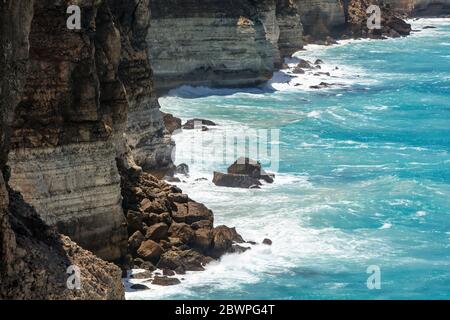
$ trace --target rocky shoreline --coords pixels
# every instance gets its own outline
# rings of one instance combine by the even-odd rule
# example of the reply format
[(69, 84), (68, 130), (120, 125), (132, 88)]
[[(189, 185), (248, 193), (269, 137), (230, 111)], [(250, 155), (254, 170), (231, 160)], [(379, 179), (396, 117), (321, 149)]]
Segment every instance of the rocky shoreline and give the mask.
[[(178, 188), (162, 180), (177, 171), (171, 157), (174, 145), (170, 135), (183, 125), (173, 116), (160, 113), (158, 97), (168, 90), (182, 84), (221, 86), (249, 86), (267, 81), (276, 69), (283, 67), (283, 58), (302, 48), (304, 42), (331, 43), (338, 37), (369, 37), (402, 36), (409, 33), (408, 26), (385, 6), (388, 13), (383, 19), (384, 28), (377, 31), (367, 30), (364, 21), (368, 0), (353, 0), (345, 2), (330, 0), (293, 1), (289, 0), (231, 1), (231, 6), (218, 0), (189, 0), (189, 10), (178, 0), (101, 0), (81, 0), (77, 2), (83, 13), (82, 30), (74, 31), (66, 29), (66, 1), (6, 0), (0, 3), (0, 83), (1, 87), (0, 112), (0, 299), (124, 299), (120, 267), (124, 270), (136, 267), (152, 272), (156, 267), (164, 271), (162, 275), (152, 275), (152, 283), (159, 285), (177, 284), (172, 275), (192, 271), (201, 271), (208, 262), (219, 259), (223, 254), (245, 251), (244, 241), (234, 228), (215, 226), (212, 211), (191, 199)], [(224, 177), (253, 182), (247, 187), (258, 186), (257, 181), (274, 179), (264, 172), (237, 168), (235, 163)], [(79, 268), (83, 285), (79, 291), (67, 288), (68, 270), (72, 265)], [(199, 122), (203, 131), (216, 124), (203, 119), (193, 119), (182, 127), (189, 131)]]

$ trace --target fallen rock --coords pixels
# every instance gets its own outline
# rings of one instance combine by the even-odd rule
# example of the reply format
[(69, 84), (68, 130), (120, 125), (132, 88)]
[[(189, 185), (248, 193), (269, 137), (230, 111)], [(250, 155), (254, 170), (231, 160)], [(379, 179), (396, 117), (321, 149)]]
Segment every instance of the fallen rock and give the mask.
[(272, 240), (265, 238), (267, 239), (264, 239), (262, 243), (266, 245), (272, 245)]
[(133, 284), (130, 288), (134, 290), (149, 290), (149, 287), (146, 286), (142, 284)]
[(296, 68), (307, 69), (311, 69), (313, 68), (312, 64), (308, 61), (303, 59), (300, 59), (296, 67)]
[(187, 202), (189, 203), (175, 203), (176, 207), (174, 211), (172, 212), (172, 216), (173, 220), (179, 223), (185, 223), (190, 225), (196, 222), (204, 220), (213, 222), (213, 215), (212, 211), (202, 204), (192, 201)]
[(184, 223), (179, 223), (173, 222), (170, 227), (169, 230), (169, 234), (171, 237), (180, 239), (183, 243), (189, 243), (193, 240), (195, 236), (194, 232), (190, 226)]
[(141, 245), (137, 251), (137, 253), (143, 260), (153, 262), (153, 263), (158, 262), (159, 259), (163, 252), (163, 251), (160, 245), (152, 240), (147, 240), (141, 243)]
[(145, 238), (157, 241), (167, 238), (168, 232), (169, 227), (164, 223), (157, 223), (157, 224), (149, 226), (146, 230), (146, 234)]
[(163, 120), (166, 128), (169, 133), (172, 134), (177, 130), (180, 130), (182, 127), (182, 123), (181, 119), (178, 118), (173, 116), (172, 114), (166, 113), (162, 113), (163, 117)]
[(152, 278), (153, 274), (152, 272), (146, 270), (146, 271), (141, 272), (132, 274), (130, 277), (130, 278), (135, 279), (148, 279)]
[(247, 175), (241, 174), (226, 174), (218, 172), (214, 172), (213, 183), (218, 186), (238, 188), (249, 188), (253, 186), (260, 186), (261, 182), (256, 178), (251, 177)]
[(157, 277), (154, 278), (152, 282), (153, 285), (165, 286), (169, 286), (176, 285), (181, 283), (179, 279), (175, 278), (173, 278), (157, 276)]
[(224, 254), (232, 251), (232, 246), (234, 242), (244, 242), (241, 236), (237, 234), (236, 230), (234, 228), (230, 228), (222, 225), (217, 227), (213, 229), (212, 234), (212, 241), (211, 248), (209, 251), (209, 255), (214, 258), (218, 258)]
[(317, 59), (314, 64), (317, 65), (325, 63), (322, 61), (324, 60), (319, 59)]
[(128, 242), (128, 247), (131, 252), (135, 252), (138, 250), (142, 243), (145, 239), (144, 235), (139, 231), (136, 231), (136, 232), (132, 234), (133, 235), (129, 237)]
[(174, 276), (176, 274), (175, 271), (168, 269), (163, 269), (163, 275), (166, 276)]
[(175, 171), (177, 174), (181, 174), (187, 176), (189, 176), (189, 166), (187, 164), (183, 163), (177, 166)]
[(196, 230), (194, 235), (193, 246), (201, 251), (207, 253), (210, 248), (212, 243), (213, 235), (212, 231), (210, 229), (202, 228)]
[(260, 163), (252, 159), (247, 158), (243, 157), (239, 157), (227, 170), (228, 174), (236, 174), (247, 175), (255, 178), (259, 178), (260, 177), (262, 168)]

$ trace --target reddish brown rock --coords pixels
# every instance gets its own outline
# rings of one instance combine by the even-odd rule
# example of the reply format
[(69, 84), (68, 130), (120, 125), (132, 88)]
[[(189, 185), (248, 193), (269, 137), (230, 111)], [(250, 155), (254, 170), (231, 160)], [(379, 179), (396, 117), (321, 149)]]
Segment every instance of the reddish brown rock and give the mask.
[(149, 226), (146, 230), (146, 234), (145, 238), (157, 241), (164, 239), (166, 239), (168, 234), (168, 226), (164, 223), (160, 223), (153, 225)]
[(163, 252), (163, 251), (160, 245), (152, 240), (147, 240), (141, 243), (141, 245), (137, 251), (137, 254), (143, 259), (154, 263), (158, 262), (159, 259)]

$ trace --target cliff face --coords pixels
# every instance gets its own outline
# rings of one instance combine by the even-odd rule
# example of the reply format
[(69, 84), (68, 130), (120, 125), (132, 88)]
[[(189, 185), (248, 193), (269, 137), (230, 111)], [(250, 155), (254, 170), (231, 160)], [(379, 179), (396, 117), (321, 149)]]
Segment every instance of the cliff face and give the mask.
[[(22, 98), (28, 65), (29, 39), (30, 27), (33, 16), (33, 1), (28, 0), (0, 1), (0, 86), (1, 90), (0, 107), (0, 135), (1, 139), (0, 154), (0, 299), (123, 299), (124, 293), (120, 278), (120, 269), (99, 259), (89, 252), (83, 250), (67, 238), (59, 235), (52, 229), (45, 225), (32, 207), (25, 203), (21, 195), (7, 187), (7, 181), (10, 175), (8, 169), (5, 165), (10, 144), (9, 134), (15, 108)], [(71, 290), (67, 289), (67, 267), (74, 265), (79, 268), (81, 277), (81, 290)]]
[(386, 0), (386, 3), (389, 3), (393, 9), (397, 10), (401, 13), (412, 16), (420, 17), (429, 16), (441, 16), (450, 14), (450, 0)]
[(321, 39), (330, 36), (334, 36), (343, 30), (346, 24), (343, 1), (337, 0), (293, 0), (297, 7), (306, 34), (307, 34), (314, 38)]
[(96, 1), (84, 1), (80, 3), (83, 15), (83, 30), (76, 32), (66, 28), (66, 3), (52, 0), (35, 1), (33, 19), (30, 32), (30, 67), (26, 77), (23, 96), (15, 111), (12, 129), (10, 158), (11, 176), (10, 185), (24, 196), (25, 200), (34, 206), (43, 219), (84, 247), (90, 249), (103, 258), (113, 260), (122, 256), (126, 249), (126, 234), (125, 221), (121, 207), (120, 180), (115, 160), (116, 154), (115, 142), (125, 132), (127, 103), (124, 87), (118, 78), (117, 70), (120, 60), (120, 34), (113, 24), (111, 14), (106, 4), (96, 5)]
[[(251, 5), (251, 1), (223, 0), (151, 0), (151, 25), (147, 40), (149, 45), (149, 54), (152, 67), (154, 72), (157, 91), (163, 92), (183, 84), (218, 86), (249, 86), (260, 83), (269, 79), (274, 69), (273, 44), (266, 38), (265, 25), (271, 34), (276, 32), (269, 22), (264, 25), (257, 17), (258, 11), (263, 8)], [(266, 21), (274, 18), (265, 10), (264, 15)]]
[(278, 47), (281, 57), (287, 57), (300, 50), (303, 46), (303, 26), (299, 12), (293, 0), (277, 0), (276, 14), (278, 26), (279, 26), (280, 32), (278, 40)]
[[(149, 0), (132, 0), (128, 1), (118, 0), (107, 0), (113, 14), (115, 24), (121, 32), (121, 56), (118, 68), (119, 77), (126, 89), (129, 106), (126, 132), (127, 138), (127, 146), (122, 145), (121, 153), (129, 152), (133, 157), (135, 162), (145, 170), (166, 168), (172, 166), (172, 150), (174, 145), (165, 129), (156, 95), (153, 91), (153, 75), (148, 57), (148, 47), (146, 40), (150, 23), (150, 15)], [(132, 150), (126, 150), (129, 145)]]

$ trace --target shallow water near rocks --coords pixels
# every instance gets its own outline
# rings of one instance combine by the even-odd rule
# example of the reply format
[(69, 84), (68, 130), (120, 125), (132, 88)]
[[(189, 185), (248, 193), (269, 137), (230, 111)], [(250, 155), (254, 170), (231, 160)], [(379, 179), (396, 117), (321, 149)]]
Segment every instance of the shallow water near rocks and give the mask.
[[(273, 246), (257, 245), (242, 255), (229, 255), (208, 266), (205, 272), (195, 272), (184, 275), (181, 285), (127, 293), (127, 299), (450, 299), (450, 18), (413, 21), (413, 30), (430, 24), (438, 28), (424, 30), (406, 38), (381, 41), (354, 41), (327, 48), (312, 46), (295, 56), (313, 61), (319, 57), (324, 61), (321, 71), (330, 71), (331, 77), (308, 74), (291, 77), (288, 70), (280, 71), (268, 85), (247, 90), (215, 89), (183, 87), (160, 100), (163, 110), (186, 119), (200, 117), (216, 121), (220, 126), (207, 132), (187, 131), (174, 136), (177, 146), (177, 163), (190, 163), (191, 175), (179, 186), (194, 199), (204, 203), (214, 211), (216, 223), (236, 226), (245, 239), (260, 242), (265, 238), (271, 238)], [(247, 129), (279, 129), (280, 161), (275, 184), (263, 186), (261, 190), (228, 189), (214, 186), (211, 181), (213, 170), (225, 171), (228, 163), (209, 152), (216, 142), (208, 138), (227, 130), (244, 135)], [(381, 269), (381, 290), (369, 290), (367, 286), (367, 268), (374, 265)], [(197, 135), (203, 135), (205, 143), (194, 150), (197, 158), (204, 150), (203, 163), (191, 163), (192, 154), (188, 147)], [(322, 81), (339, 84), (328, 89), (316, 90), (308, 88)], [(209, 181), (195, 180), (204, 177)]]

